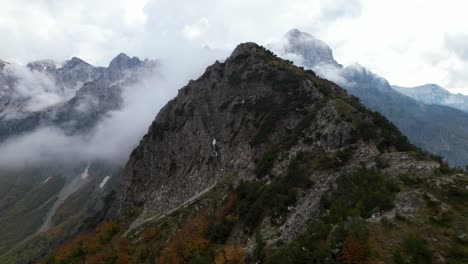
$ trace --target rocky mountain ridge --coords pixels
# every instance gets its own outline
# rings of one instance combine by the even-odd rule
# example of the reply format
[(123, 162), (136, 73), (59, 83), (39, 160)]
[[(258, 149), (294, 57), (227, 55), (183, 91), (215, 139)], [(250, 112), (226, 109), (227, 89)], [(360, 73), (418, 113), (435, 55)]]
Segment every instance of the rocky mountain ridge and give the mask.
[(414, 87), (408, 87), (392, 86), (392, 88), (403, 94), (420, 101), (426, 104), (432, 104), (448, 106), (468, 113), (468, 96), (461, 94), (454, 94), (450, 92), (436, 84), (427, 84), (423, 85)]
[[(286, 33), (284, 42), (289, 43), (300, 41), (303, 45), (293, 50), (294, 45), (284, 44), (285, 49), (275, 49), (281, 57), (296, 58), (297, 63), (315, 71), (319, 76), (333, 81), (340, 85), (351, 94), (359, 98), (362, 102), (367, 107), (382, 114), (395, 124), (414, 144), (425, 150), (445, 157), (452, 165), (465, 166), (468, 162), (468, 138), (465, 132), (468, 128), (468, 114), (453, 108), (442, 105), (431, 105), (405, 95), (394, 89), (387, 80), (358, 64), (354, 64), (344, 67), (336, 63), (331, 52), (327, 52), (330, 48), (324, 43), (317, 49), (316, 41), (306, 42), (302, 39), (312, 39), (313, 37), (307, 33), (294, 30), (295, 34)], [(309, 55), (318, 52), (327, 56), (317, 56), (313, 60), (308, 59)]]

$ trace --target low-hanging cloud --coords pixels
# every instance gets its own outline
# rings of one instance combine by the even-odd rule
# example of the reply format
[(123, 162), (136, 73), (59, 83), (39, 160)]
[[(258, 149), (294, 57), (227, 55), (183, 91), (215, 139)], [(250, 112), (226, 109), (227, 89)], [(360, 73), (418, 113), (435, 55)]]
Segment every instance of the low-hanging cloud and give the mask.
[(10, 81), (9, 87), (3, 87), (9, 89), (9, 91), (4, 91), (11, 96), (11, 100), (14, 101), (21, 102), (22, 110), (26, 112), (35, 112), (64, 101), (67, 99), (63, 89), (56, 85), (54, 78), (48, 74), (44, 72), (33, 70), (31, 70), (27, 67), (15, 64), (7, 64), (3, 69), (3, 73)]
[[(95, 160), (100, 160), (122, 164), (127, 160), (132, 150), (138, 143), (161, 108), (191, 79), (196, 78), (202, 74), (205, 68), (216, 60), (225, 58), (227, 52), (215, 51), (196, 46), (191, 46), (190, 52), (182, 52), (183, 56), (179, 56), (175, 53), (164, 55), (173, 59), (161, 61), (156, 73), (144, 76), (135, 84), (124, 87), (122, 94), (123, 100), (123, 107), (119, 110), (109, 112), (103, 120), (99, 122), (91, 132), (81, 135), (68, 135), (58, 127), (41, 127), (32, 132), (9, 139), (0, 145), (0, 166), (14, 168), (29, 165), (36, 165), (62, 162), (85, 162)], [(188, 62), (185, 66), (181, 66), (183, 61)], [(92, 107), (87, 105), (82, 108)]]

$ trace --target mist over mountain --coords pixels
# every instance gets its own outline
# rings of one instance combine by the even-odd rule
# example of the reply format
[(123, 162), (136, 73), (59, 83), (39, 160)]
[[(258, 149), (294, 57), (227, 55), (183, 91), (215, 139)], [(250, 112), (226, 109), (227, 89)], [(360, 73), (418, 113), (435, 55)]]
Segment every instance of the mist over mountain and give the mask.
[[(281, 56), (292, 60), (297, 64), (313, 70), (320, 76), (335, 82), (343, 87), (351, 94), (357, 96), (368, 108), (381, 113), (397, 125), (400, 130), (416, 145), (429, 152), (441, 155), (454, 165), (464, 166), (468, 164), (468, 119), (468, 114), (454, 108), (441, 105), (434, 105), (407, 96), (392, 88), (389, 82), (363, 66), (356, 63), (345, 67), (339, 64), (334, 60), (332, 51), (326, 44), (307, 33), (294, 30), (289, 31), (281, 41), (270, 46)], [(319, 54), (310, 59), (310, 54)]]

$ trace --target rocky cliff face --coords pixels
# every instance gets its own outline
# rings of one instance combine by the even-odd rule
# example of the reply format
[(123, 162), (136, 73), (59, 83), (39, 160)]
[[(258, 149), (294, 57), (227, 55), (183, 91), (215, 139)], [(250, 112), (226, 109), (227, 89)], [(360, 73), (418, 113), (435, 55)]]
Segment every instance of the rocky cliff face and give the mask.
[[(278, 58), (269, 51), (253, 43), (246, 43), (238, 46), (232, 54), (224, 63), (216, 62), (197, 80), (191, 82), (180, 90), (178, 96), (168, 103), (158, 115), (140, 144), (132, 153), (124, 171), (121, 185), (112, 209), (112, 215), (120, 215), (130, 212), (137, 207), (145, 209), (143, 215), (134, 223), (133, 227), (145, 221), (144, 216), (152, 215), (154, 219), (203, 194), (228, 175), (235, 174), (235, 182), (269, 176), (274, 178), (284, 176), (290, 160), (300, 152), (310, 153), (314, 157), (333, 155), (345, 149), (352, 149), (354, 159), (347, 169), (358, 168), (362, 162), (372, 166), (381, 151), (408, 150), (411, 146), (391, 124), (386, 128), (374, 126), (373, 121), (383, 117), (373, 116), (343, 90), (334, 84), (318, 77), (311, 71), (306, 71)], [(299, 231), (304, 224), (304, 219), (316, 209), (318, 198), (339, 173), (330, 175), (316, 172), (313, 177), (322, 184), (316, 192), (307, 194), (315, 197), (304, 198), (303, 202), (315, 200), (303, 206), (303, 210), (296, 219), (291, 221)], [(362, 140), (361, 127), (369, 125), (376, 131), (375, 138)]]
[[(239, 174), (239, 178), (249, 179), (254, 177), (254, 160), (259, 158), (265, 148), (262, 143), (268, 141), (276, 141), (300, 122), (300, 118), (315, 108), (324, 96), (308, 77), (289, 81), (287, 74), (296, 75), (293, 65), (282, 65), (292, 72), (282, 72), (273, 64), (277, 59), (256, 44), (248, 43), (239, 46), (224, 63), (218, 62), (208, 68), (201, 78), (190, 83), (179, 91), (179, 95), (163, 108), (138, 147), (132, 153), (124, 174), (124, 181), (119, 194), (118, 212), (126, 212), (138, 204), (145, 205), (145, 209), (163, 212), (173, 208), (218, 182), (226, 172), (236, 170)], [(344, 125), (331, 128), (323, 136), (332, 147), (340, 147), (349, 137), (349, 129)], [(324, 108), (324, 114), (332, 115), (333, 110)], [(332, 92), (344, 93), (340, 90), (326, 87)], [(305, 106), (301, 101), (308, 102)], [(278, 78), (278, 82), (273, 81)]]

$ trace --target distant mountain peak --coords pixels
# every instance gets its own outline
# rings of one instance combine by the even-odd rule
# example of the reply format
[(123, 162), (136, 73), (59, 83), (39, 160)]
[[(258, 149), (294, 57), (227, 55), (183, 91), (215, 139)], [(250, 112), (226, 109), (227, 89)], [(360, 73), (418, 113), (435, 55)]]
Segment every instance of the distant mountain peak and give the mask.
[(421, 86), (411, 87), (407, 87), (393, 86), (393, 88), (399, 92), (415, 99), (423, 103), (428, 104), (442, 105), (447, 106), (458, 109), (463, 111), (468, 112), (468, 96), (461, 94), (454, 94), (440, 86), (436, 84), (426, 84)]
[(2, 70), (3, 69), (5, 65), (9, 64), (9, 63), (4, 61), (0, 59), (0, 70)]
[(73, 68), (79, 65), (91, 66), (90, 64), (77, 57), (72, 57), (70, 60), (66, 61), (64, 67), (69, 68)]
[(131, 58), (127, 55), (124, 53), (120, 53), (113, 59), (112, 60), (109, 65), (109, 68), (117, 68), (121, 69), (126, 68), (132, 68), (141, 64), (141, 60), (139, 58), (135, 57)]
[(310, 33), (303, 32), (297, 29), (293, 28), (287, 32), (284, 36), (288, 43), (284, 48), (286, 53), (292, 53), (297, 54), (302, 56), (304, 66), (309, 68), (313, 68), (318, 65), (329, 64), (339, 67), (341, 67), (333, 57), (333, 53), (330, 47), (323, 41), (309, 34)]
[(60, 67), (59, 63), (51, 59), (40, 59), (42, 60), (38, 60), (30, 62), (25, 66), (27, 67), (31, 70), (41, 71), (42, 72), (53, 71)]

